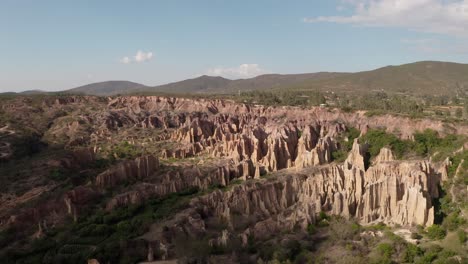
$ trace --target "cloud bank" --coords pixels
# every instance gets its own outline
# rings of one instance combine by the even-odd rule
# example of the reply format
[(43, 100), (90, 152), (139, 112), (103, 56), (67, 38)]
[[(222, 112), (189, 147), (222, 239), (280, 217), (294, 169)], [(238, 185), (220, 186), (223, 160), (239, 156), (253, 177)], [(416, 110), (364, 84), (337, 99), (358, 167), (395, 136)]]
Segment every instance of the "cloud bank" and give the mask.
[(256, 76), (264, 74), (269, 73), (267, 70), (263, 69), (258, 65), (260, 64), (242, 64), (237, 67), (230, 68), (222, 67), (218, 67), (210, 69), (206, 72), (207, 75), (214, 76), (219, 76), (231, 79), (242, 79), (256, 77)]
[(138, 51), (137, 51), (136, 55), (132, 56), (133, 57), (126, 56), (120, 59), (120, 62), (124, 64), (135, 63), (139, 63), (151, 60), (153, 57), (153, 53), (151, 52), (145, 52), (140, 50)]
[(345, 6), (351, 9), (352, 14), (348, 16), (322, 16), (310, 18), (304, 18), (303, 21), (307, 23), (327, 22), (365, 26), (396, 27), (406, 28), (412, 30), (429, 33), (434, 33), (459, 37), (468, 37), (468, 0), (343, 0), (340, 6)]

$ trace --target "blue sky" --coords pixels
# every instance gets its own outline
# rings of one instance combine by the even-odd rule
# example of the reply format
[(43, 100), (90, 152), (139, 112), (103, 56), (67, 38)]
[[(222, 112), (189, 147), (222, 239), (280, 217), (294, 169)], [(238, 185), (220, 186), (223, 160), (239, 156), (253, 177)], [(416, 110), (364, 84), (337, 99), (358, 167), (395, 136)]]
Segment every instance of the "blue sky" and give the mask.
[(388, 0), (286, 1), (282, 0), (236, 1), (221, 0), (99, 1), (0, 0), (0, 92), (35, 89), (52, 90), (62, 90), (94, 82), (110, 80), (128, 80), (150, 85), (162, 84), (206, 74), (235, 78), (245, 78), (265, 73), (295, 73), (325, 71), (359, 71), (423, 60), (438, 60), (468, 63), (468, 0)]

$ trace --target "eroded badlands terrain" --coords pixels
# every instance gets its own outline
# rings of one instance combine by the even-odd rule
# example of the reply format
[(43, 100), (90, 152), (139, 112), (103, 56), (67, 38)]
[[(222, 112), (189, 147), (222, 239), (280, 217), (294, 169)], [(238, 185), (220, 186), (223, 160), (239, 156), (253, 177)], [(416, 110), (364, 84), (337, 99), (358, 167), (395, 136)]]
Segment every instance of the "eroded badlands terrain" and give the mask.
[[(200, 100), (177, 98), (128, 96), (109, 98), (87, 97), (48, 97), (39, 99), (19, 98), (2, 103), (0, 127), (0, 157), (3, 161), (1, 170), (0, 225), (2, 232), (1, 253), (13, 263), (72, 263), (92, 259), (104, 263), (183, 259), (194, 262), (204, 248), (194, 242), (206, 243), (211, 255), (217, 255), (213, 263), (226, 262), (257, 262), (262, 256), (261, 252), (253, 248), (267, 241), (305, 232), (324, 222), (324, 217), (335, 217), (364, 226), (379, 224), (407, 229), (429, 227), (438, 221), (439, 199), (446, 195), (440, 187), (451, 180), (451, 160), (415, 155), (402, 159), (394, 154), (390, 146), (384, 146), (377, 155), (371, 157), (368, 152), (369, 144), (360, 138), (350, 137), (350, 131), (357, 131), (362, 136), (371, 130), (382, 130), (403, 140), (413, 140), (415, 133), (430, 129), (442, 137), (450, 134), (462, 136), (468, 134), (468, 126), (425, 119), (414, 119), (390, 115), (368, 116), (363, 112), (344, 113), (337, 109), (325, 108), (271, 107), (239, 104), (225, 100)], [(467, 194), (467, 189), (454, 187), (455, 195), (463, 201)], [(344, 158), (339, 160), (334, 153), (344, 150), (344, 145), (349, 145)], [(35, 240), (42, 244), (42, 248), (34, 247)], [(462, 143), (456, 151), (465, 151)]]

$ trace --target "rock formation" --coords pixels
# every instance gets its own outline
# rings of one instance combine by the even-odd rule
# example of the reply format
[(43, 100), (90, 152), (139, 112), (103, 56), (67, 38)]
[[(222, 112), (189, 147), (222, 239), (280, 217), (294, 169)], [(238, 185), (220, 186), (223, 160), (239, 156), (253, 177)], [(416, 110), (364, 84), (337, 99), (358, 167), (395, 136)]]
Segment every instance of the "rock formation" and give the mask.
[(80, 210), (88, 205), (88, 204), (101, 195), (96, 191), (91, 188), (84, 186), (78, 186), (64, 195), (64, 202), (66, 206), (67, 213), (73, 217), (74, 221), (77, 221), (78, 216)]
[[(228, 224), (209, 240), (212, 245), (225, 246), (232, 238), (238, 238), (246, 244), (249, 236), (261, 239), (287, 231), (306, 228), (317, 221), (317, 215), (321, 212), (356, 220), (362, 224), (383, 223), (406, 226), (417, 225), (428, 226), (434, 223), (434, 200), (440, 196), (438, 187), (442, 181), (448, 179), (449, 160), (442, 164), (426, 160), (398, 161), (389, 148), (382, 148), (379, 155), (370, 162), (366, 157), (366, 146), (355, 140), (352, 149), (343, 163), (334, 162), (332, 153), (338, 149), (340, 139), (351, 125), (364, 133), (369, 129), (384, 127), (389, 133), (399, 129), (401, 138), (410, 139), (414, 132), (430, 128), (443, 134), (447, 131), (468, 135), (468, 128), (425, 119), (416, 120), (388, 115), (367, 117), (364, 112), (344, 113), (336, 109), (251, 106), (227, 100), (214, 100), (171, 98), (152, 96), (128, 96), (114, 98), (68, 97), (45, 100), (40, 106), (32, 107), (27, 99), (16, 105), (5, 104), (0, 107), (11, 114), (20, 109), (17, 118), (23, 122), (35, 114), (47, 120), (47, 125), (35, 129), (45, 131), (41, 139), (51, 144), (63, 143), (69, 151), (42, 164), (46, 169), (57, 168), (80, 172), (74, 178), (85, 175), (81, 181), (73, 181), (73, 189), (64, 191), (34, 207), (25, 207), (10, 213), (15, 207), (58, 188), (54, 180), (49, 186), (41, 186), (18, 197), (13, 193), (1, 195), (0, 227), (13, 226), (19, 229), (27, 226), (38, 227), (37, 237), (43, 235), (46, 227), (57, 226), (70, 216), (77, 220), (80, 213), (96, 204), (108, 211), (131, 205), (142, 204), (153, 198), (158, 198), (195, 188), (207, 191), (190, 201), (190, 206), (160, 226), (157, 235), (145, 237), (153, 246), (147, 246), (147, 259), (151, 260), (162, 252), (164, 258), (170, 256), (175, 236), (178, 232), (197, 239), (210, 232), (210, 221), (218, 221)], [(114, 143), (126, 141), (145, 154), (133, 160), (121, 160), (106, 170), (94, 168), (97, 158), (108, 157)], [(0, 135), (0, 159), (12, 154), (10, 144)], [(99, 109), (88, 112), (79, 110), (83, 101)], [(75, 113), (72, 119), (64, 115), (63, 108)], [(159, 165), (160, 157), (164, 165)], [(106, 197), (105, 201), (97, 199)]]
[[(204, 215), (219, 218), (226, 222), (231, 230), (237, 230), (241, 226), (240, 222), (248, 222), (248, 228), (242, 231), (246, 235), (253, 235), (257, 238), (267, 238), (274, 233), (299, 227), (305, 229), (307, 225), (316, 221), (316, 215), (322, 211), (347, 218), (353, 218), (364, 224), (382, 222), (388, 224), (398, 224), (403, 226), (416, 225), (430, 226), (434, 222), (434, 210), (432, 199), (439, 197), (438, 188), (442, 175), (427, 161), (394, 161), (391, 151), (387, 148), (382, 149), (374, 164), (365, 171), (363, 146), (356, 142), (344, 165), (326, 165), (295, 171), (289, 170), (287, 175), (271, 180), (264, 179), (233, 187), (230, 191), (217, 191), (193, 200), (191, 204), (194, 211), (182, 213), (193, 218), (199, 212)], [(180, 221), (184, 229), (198, 229), (187, 221)]]
[(132, 161), (125, 161), (118, 164), (104, 172), (100, 174), (96, 177), (96, 185), (102, 188), (107, 188), (112, 187), (116, 185), (125, 181), (134, 180), (140, 180), (150, 176), (156, 171), (159, 166), (159, 162), (158, 159), (151, 155), (137, 158)]

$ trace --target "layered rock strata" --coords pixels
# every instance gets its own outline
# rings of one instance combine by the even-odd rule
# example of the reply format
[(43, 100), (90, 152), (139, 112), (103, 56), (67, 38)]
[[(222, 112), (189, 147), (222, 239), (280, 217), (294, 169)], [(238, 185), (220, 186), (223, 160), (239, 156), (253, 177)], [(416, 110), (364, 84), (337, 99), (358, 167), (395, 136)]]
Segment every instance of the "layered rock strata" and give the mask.
[[(245, 238), (249, 235), (253, 235), (257, 238), (266, 238), (278, 231), (292, 230), (298, 227), (304, 229), (310, 224), (316, 222), (316, 215), (323, 211), (333, 215), (339, 215), (349, 219), (352, 218), (363, 224), (382, 222), (391, 225), (398, 224), (404, 226), (416, 225), (429, 226), (434, 223), (434, 207), (431, 200), (439, 197), (438, 187), (442, 176), (427, 160), (409, 161), (395, 161), (389, 149), (383, 148), (372, 166), (366, 170), (363, 157), (364, 147), (355, 142), (347, 160), (341, 165), (327, 165), (304, 169), (298, 172), (289, 170), (284, 176), (253, 181), (234, 187), (228, 191), (219, 190), (207, 195), (192, 200), (190, 209), (176, 217), (180, 220), (172, 227), (178, 230), (187, 230), (191, 234), (203, 233), (207, 222), (212, 216), (228, 224), (229, 230), (240, 234)], [(195, 227), (192, 221), (187, 221), (186, 218), (197, 219)]]
[(159, 160), (153, 156), (150, 155), (137, 158), (133, 160), (122, 162), (100, 174), (96, 178), (95, 184), (102, 188), (107, 188), (112, 187), (116, 185), (125, 181), (134, 180), (141, 180), (150, 176), (156, 171), (159, 166)]

